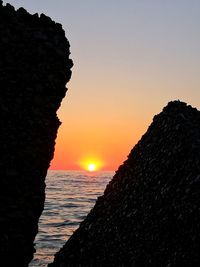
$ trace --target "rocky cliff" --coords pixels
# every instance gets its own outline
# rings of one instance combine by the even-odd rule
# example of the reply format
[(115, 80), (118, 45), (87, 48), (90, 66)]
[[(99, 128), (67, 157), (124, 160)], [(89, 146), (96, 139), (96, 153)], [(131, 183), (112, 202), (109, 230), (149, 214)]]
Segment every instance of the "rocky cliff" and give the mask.
[(61, 25), (54, 22), (48, 17), (44, 15), (31, 15), (22, 8), (16, 11), (11, 5), (3, 6), (0, 0), (0, 99), (0, 203), (0, 266), (27, 266), (33, 256), (34, 249), (33, 242), (38, 229), (37, 224), (43, 208), (45, 196), (45, 178), (50, 162), (53, 157), (55, 141), (60, 122), (57, 117), (56, 112), (67, 90), (65, 86), (71, 75), (72, 62), (69, 58), (69, 44)]
[(168, 104), (159, 115), (155, 116), (148, 130), (130, 153), (128, 158), (118, 170), (106, 188), (103, 196), (98, 199), (93, 209), (61, 250), (56, 254), (54, 262), (50, 267), (81, 266), (133, 266), (137, 267), (150, 266), (166, 266), (200, 266), (200, 211), (199, 207), (200, 199), (200, 112), (182, 102), (176, 101)]

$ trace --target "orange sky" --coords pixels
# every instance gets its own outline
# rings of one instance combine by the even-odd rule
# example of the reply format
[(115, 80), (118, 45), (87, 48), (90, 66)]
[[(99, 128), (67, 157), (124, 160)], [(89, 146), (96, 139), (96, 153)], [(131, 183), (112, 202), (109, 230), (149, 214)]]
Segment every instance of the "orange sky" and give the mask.
[[(127, 121), (118, 121), (117, 118), (109, 118), (109, 113), (107, 116), (105, 111), (105, 118), (101, 120), (98, 116), (98, 110), (94, 111), (90, 114), (85, 114), (80, 113), (79, 115), (82, 119), (73, 116), (70, 120), (70, 115), (65, 117), (66, 122), (61, 125), (56, 143), (56, 150), (54, 159), (51, 165), (51, 169), (82, 169), (81, 162), (90, 159), (96, 161), (101, 161), (102, 170), (115, 170), (118, 166), (121, 163), (125, 160), (128, 153), (133, 145), (139, 138), (141, 134), (141, 129), (136, 130), (136, 121), (131, 127), (127, 125)], [(60, 111), (60, 118), (64, 115)]]
[[(119, 165), (123, 163), (133, 146), (141, 137), (146, 130), (152, 119), (153, 114), (159, 111), (165, 103), (159, 105), (156, 96), (150, 105), (145, 99), (145, 106), (141, 105), (141, 101), (145, 96), (141, 89), (136, 88), (138, 85), (131, 86), (130, 90), (134, 92), (136, 97), (125, 94), (123, 94), (123, 90), (124, 83), (122, 77), (120, 85), (119, 80), (112, 81), (112, 84), (106, 83), (94, 78), (90, 78), (90, 83), (78, 72), (78, 67), (74, 66), (74, 70), (71, 82), (68, 84), (69, 90), (58, 113), (59, 118), (63, 122), (59, 130), (56, 142), (56, 149), (54, 159), (51, 164), (51, 169), (66, 169), (70, 170), (83, 169), (81, 162), (90, 159), (96, 161), (101, 161), (101, 170), (116, 170)], [(88, 87), (94, 89), (89, 91)], [(115, 95), (112, 94), (115, 90)]]
[(74, 61), (73, 74), (71, 80), (67, 86), (69, 90), (57, 114), (62, 122), (58, 135), (54, 159), (51, 164), (51, 169), (82, 169), (80, 162), (95, 157), (103, 162), (102, 170), (115, 170), (126, 158), (132, 148), (145, 132), (155, 114), (159, 113), (168, 101), (180, 99), (200, 109), (200, 1), (194, 0), (187, 1), (183, 0), (170, 1), (146, 0), (111, 0), (107, 1), (81, 0), (71, 1), (61, 0), (57, 1), (53, 0), (43, 1), (21, 0), (7, 0), (16, 7), (24, 6), (31, 13), (37, 12), (47, 14), (56, 21), (62, 24), (71, 45), (71, 57)]
[(54, 160), (51, 165), (51, 169), (82, 169), (80, 161), (90, 158), (98, 159), (103, 162), (102, 170), (116, 170), (124, 161), (132, 148), (146, 131), (151, 122), (154, 115), (160, 112), (169, 101), (179, 99), (187, 102), (196, 107), (200, 108), (200, 54), (199, 50), (200, 44), (199, 31), (200, 27), (200, 15), (194, 3), (188, 4), (181, 2), (181, 6), (171, 1), (172, 4), (155, 1), (154, 5), (145, 0), (140, 3), (136, 1), (127, 1), (127, 6), (111, 1), (114, 5), (100, 2), (95, 4), (90, 1), (80, 7), (76, 6), (79, 17), (78, 21), (71, 16), (68, 22), (63, 19), (62, 23), (66, 28), (66, 34), (71, 44), (71, 57), (74, 62), (72, 78), (68, 85), (69, 90), (58, 113), (60, 119), (63, 123), (59, 129)]

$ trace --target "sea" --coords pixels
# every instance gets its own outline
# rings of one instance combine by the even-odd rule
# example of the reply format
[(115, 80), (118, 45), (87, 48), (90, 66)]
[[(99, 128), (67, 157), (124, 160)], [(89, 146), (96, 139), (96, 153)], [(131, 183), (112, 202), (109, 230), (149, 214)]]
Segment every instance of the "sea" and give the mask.
[(54, 255), (65, 243), (78, 227), (81, 221), (83, 221), (97, 200), (98, 196), (102, 195), (108, 182), (112, 179), (114, 172), (107, 172), (67, 171), (55, 171), (49, 170), (46, 179), (46, 197), (44, 210), (39, 221), (39, 231), (35, 239), (35, 244), (36, 252), (32, 261), (29, 265), (29, 267), (45, 267), (53, 261)]

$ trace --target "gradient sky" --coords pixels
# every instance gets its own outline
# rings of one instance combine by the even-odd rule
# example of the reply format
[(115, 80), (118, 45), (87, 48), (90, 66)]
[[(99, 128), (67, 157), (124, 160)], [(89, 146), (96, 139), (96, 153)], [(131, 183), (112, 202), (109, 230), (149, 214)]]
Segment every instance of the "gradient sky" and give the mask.
[(115, 170), (125, 160), (131, 149), (141, 137), (151, 122), (154, 115), (160, 112), (167, 102), (176, 99), (182, 100), (200, 109), (200, 0), (194, 0), (94, 0), (42, 0), (38, 1), (28, 0), (12, 0), (6, 1), (17, 7), (23, 6), (31, 13), (44, 13), (62, 24), (71, 45), (71, 57), (74, 61), (73, 74), (71, 80), (67, 86), (69, 90), (58, 113), (62, 125), (59, 130), (54, 159), (51, 165), (51, 169), (81, 169), (80, 163), (90, 158), (102, 161), (102, 170)]

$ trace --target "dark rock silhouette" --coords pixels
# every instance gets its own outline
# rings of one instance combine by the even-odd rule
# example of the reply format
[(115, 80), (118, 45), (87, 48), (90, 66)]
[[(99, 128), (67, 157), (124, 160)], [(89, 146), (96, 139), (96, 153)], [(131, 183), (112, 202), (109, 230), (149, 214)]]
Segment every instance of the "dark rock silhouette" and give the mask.
[(56, 112), (67, 90), (65, 86), (71, 75), (72, 62), (69, 58), (69, 44), (61, 25), (54, 22), (47, 16), (30, 15), (25, 9), (21, 8), (17, 11), (10, 5), (3, 6), (0, 0), (0, 107), (0, 124), (1, 128), (0, 135), (0, 229), (0, 267), (14, 266), (27, 267), (33, 256), (34, 249), (33, 242), (38, 229), (37, 223), (43, 209), (45, 194), (45, 178), (50, 162), (53, 157), (55, 141), (60, 122), (57, 117)]
[(56, 254), (54, 262), (48, 266), (54, 267), (77, 266), (150, 266), (169, 266), (200, 266), (200, 212), (199, 208), (200, 198), (200, 112), (182, 102), (176, 101), (168, 104), (159, 115), (155, 116), (147, 132), (133, 149), (124, 163), (118, 170), (111, 181), (107, 186), (103, 196), (98, 199), (94, 207), (86, 218), (60, 251)]

